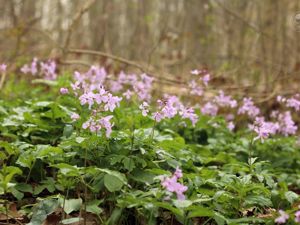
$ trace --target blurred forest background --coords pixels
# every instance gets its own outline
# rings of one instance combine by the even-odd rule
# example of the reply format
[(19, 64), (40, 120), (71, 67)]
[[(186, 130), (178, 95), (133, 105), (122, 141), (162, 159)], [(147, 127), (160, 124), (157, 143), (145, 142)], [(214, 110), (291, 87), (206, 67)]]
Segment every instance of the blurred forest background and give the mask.
[[(153, 72), (156, 76), (166, 79), (166, 73), (169, 77), (167, 81), (177, 83), (189, 76), (190, 69), (208, 69), (215, 77), (215, 83), (242, 94), (258, 98), (263, 102), (279, 94), (287, 95), (299, 89), (298, 83), (300, 68), (300, 1), (296, 0), (83, 0), (0, 0), (0, 57), (3, 62), (25, 62), (35, 56), (42, 58), (54, 58), (63, 64), (77, 64), (82, 66), (94, 63), (112, 67), (115, 61), (121, 62), (122, 69), (128, 69), (127, 66)], [(99, 55), (84, 54), (77, 49), (100, 51)]]

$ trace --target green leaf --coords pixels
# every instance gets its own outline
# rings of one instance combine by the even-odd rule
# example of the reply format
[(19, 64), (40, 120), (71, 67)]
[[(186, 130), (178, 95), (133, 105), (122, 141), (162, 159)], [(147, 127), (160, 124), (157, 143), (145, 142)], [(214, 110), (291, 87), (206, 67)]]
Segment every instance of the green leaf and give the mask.
[(34, 205), (32, 217), (30, 223), (26, 224), (29, 225), (39, 225), (43, 224), (44, 220), (46, 219), (48, 215), (52, 213), (58, 208), (59, 204), (58, 200), (56, 199), (47, 199), (43, 200), (35, 206)]
[(90, 202), (89, 202), (86, 207), (87, 212), (89, 212), (93, 213), (97, 215), (99, 215), (103, 210), (99, 207), (97, 206), (103, 201), (99, 200), (94, 200)]
[(133, 159), (126, 157), (123, 161), (124, 166), (130, 173), (135, 167), (135, 163)]
[(83, 218), (77, 217), (73, 218), (71, 218), (65, 219), (61, 221), (63, 225), (64, 224), (68, 224), (77, 223), (83, 220)]
[[(65, 204), (64, 209), (65, 213), (70, 214), (72, 212), (80, 210), (80, 208), (82, 204), (82, 199), (80, 198), (78, 199), (69, 199), (65, 200)], [(61, 207), (63, 207), (63, 203), (62, 202)]]
[(12, 189), (11, 187), (11, 192), (13, 195), (17, 200), (21, 200), (24, 196), (24, 194), (19, 191), (14, 187)]
[(190, 211), (188, 215), (188, 218), (201, 217), (213, 217), (214, 215), (214, 211), (208, 208), (201, 206), (193, 206)]
[(290, 202), (289, 203), (293, 204), (299, 197), (299, 195), (292, 191), (287, 191), (286, 193), (285, 191), (285, 195), (286, 199)]
[(245, 204), (248, 206), (256, 206), (258, 205), (264, 207), (264, 206), (268, 206), (268, 207), (272, 206), (272, 203), (270, 199), (265, 197), (261, 195), (249, 195), (251, 196), (247, 196), (245, 200)]
[(110, 174), (106, 174), (104, 177), (104, 184), (107, 189), (111, 192), (113, 192), (121, 190), (121, 189), (124, 184), (118, 177)]
[(193, 203), (192, 201), (188, 200), (173, 200), (173, 204), (178, 208), (186, 208), (192, 205)]
[(72, 125), (68, 124), (66, 124), (63, 131), (63, 136), (67, 138), (71, 136), (73, 132), (73, 130), (74, 130)]

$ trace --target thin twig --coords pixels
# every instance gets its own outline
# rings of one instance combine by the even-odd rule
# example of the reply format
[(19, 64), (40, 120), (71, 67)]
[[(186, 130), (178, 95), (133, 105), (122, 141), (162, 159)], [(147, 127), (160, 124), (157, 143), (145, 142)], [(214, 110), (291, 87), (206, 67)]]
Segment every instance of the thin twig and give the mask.
[[(97, 0), (88, 0), (83, 6), (75, 15), (72, 20), (67, 32), (67, 34), (63, 48), (63, 50), (66, 50), (68, 47), (69, 46), (72, 34), (76, 26), (80, 20), (82, 16), (96, 1)], [(64, 53), (65, 55), (65, 52)]]

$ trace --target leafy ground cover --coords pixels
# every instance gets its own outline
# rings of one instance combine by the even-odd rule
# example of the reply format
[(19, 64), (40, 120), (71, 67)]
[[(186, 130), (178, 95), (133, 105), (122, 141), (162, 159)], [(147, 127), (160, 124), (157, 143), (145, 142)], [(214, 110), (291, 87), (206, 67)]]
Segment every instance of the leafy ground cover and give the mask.
[(278, 96), (278, 110), (265, 117), (249, 97), (239, 101), (221, 91), (212, 96), (208, 91), (210, 75), (207, 71), (192, 70), (189, 84), (185, 91), (189, 93), (188, 97), (182, 97), (166, 95), (161, 96), (153, 95), (153, 78), (145, 74), (139, 75), (121, 72), (117, 76), (111, 75), (100, 67), (91, 67), (88, 71), (57, 74), (56, 64), (52, 61), (42, 62), (35, 59), (30, 63), (22, 67), (19, 73), (11, 74), (6, 70), (5, 64), (1, 66), (2, 76), (6, 73), (9, 78), (1, 91), (0, 110), (0, 195), (0, 223), (5, 223), (38, 225), (43, 224), (199, 224), (294, 224), (300, 222), (299, 201), (300, 180), (299, 169), (300, 160), (299, 143), (296, 135), (297, 127), (291, 117), (299, 110), (300, 102), (297, 95), (290, 98)]

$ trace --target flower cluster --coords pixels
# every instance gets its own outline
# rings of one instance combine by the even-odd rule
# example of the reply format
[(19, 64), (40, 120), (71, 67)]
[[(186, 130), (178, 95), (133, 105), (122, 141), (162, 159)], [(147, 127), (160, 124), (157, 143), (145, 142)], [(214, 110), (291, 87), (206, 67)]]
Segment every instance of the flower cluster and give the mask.
[(286, 221), (289, 219), (289, 215), (285, 212), (283, 210), (279, 210), (279, 212), (280, 216), (275, 219), (275, 223), (279, 224), (283, 224), (287, 222)]
[(88, 129), (92, 132), (97, 132), (101, 130), (101, 128), (104, 128), (106, 131), (106, 137), (110, 137), (111, 131), (112, 133), (112, 128), (113, 124), (109, 121), (114, 117), (110, 115), (108, 116), (102, 117), (99, 119), (98, 120), (97, 115), (92, 115), (87, 121), (82, 124), (82, 128), (85, 129), (90, 128)]
[(219, 109), (217, 105), (213, 103), (209, 102), (207, 102), (201, 109), (201, 113), (205, 115), (216, 116), (218, 112), (218, 108)]
[(154, 79), (146, 74), (142, 74), (139, 76), (135, 74), (126, 74), (123, 72), (119, 73), (115, 81), (112, 76), (108, 74), (106, 70), (101, 67), (93, 66), (85, 73), (81, 73), (77, 71), (74, 74), (74, 79), (77, 81), (71, 85), (73, 90), (77, 90), (81, 87), (86, 91), (91, 91), (95, 90), (99, 88), (99, 86), (104, 86), (108, 87), (110, 92), (115, 93), (119, 93), (123, 91), (123, 95), (128, 101), (135, 93), (141, 101), (150, 101), (151, 97), (152, 84)]
[(125, 89), (127, 89), (127, 91), (123, 95), (127, 98), (125, 99), (130, 99), (134, 92), (135, 93), (136, 93), (138, 97), (141, 101), (150, 101), (151, 97), (150, 92), (151, 94), (152, 84), (154, 79), (146, 74), (144, 73), (139, 76), (139, 77), (135, 74), (126, 74), (122, 72), (118, 75), (117, 80), (111, 80), (110, 83), (110, 90), (113, 92), (119, 92)]
[(291, 113), (290, 111), (286, 111), (286, 112), (278, 114), (277, 118), (279, 126), (278, 127), (278, 133), (280, 133), (284, 135), (285, 136), (292, 135), (296, 133), (298, 127), (296, 126), (294, 121), (292, 119)]
[(249, 128), (254, 131), (257, 135), (254, 139), (255, 140), (260, 139), (262, 142), (272, 134), (275, 134), (279, 127), (278, 123), (266, 122), (264, 118), (262, 117), (256, 117), (253, 125), (249, 125)]
[(190, 89), (190, 94), (198, 96), (202, 96), (204, 92), (203, 89), (203, 85), (206, 86), (208, 86), (208, 82), (210, 81), (210, 74), (205, 70), (198, 70), (196, 69), (189, 72), (193, 75), (200, 75), (200, 76), (197, 80), (193, 79), (188, 83), (188, 85)]
[(222, 90), (220, 90), (218, 96), (215, 96), (214, 100), (218, 106), (222, 107), (226, 107), (235, 108), (237, 105), (237, 101), (231, 98), (233, 97), (229, 96), (226, 96)]
[(293, 108), (297, 111), (299, 111), (300, 109), (300, 101), (299, 99), (300, 95), (298, 94), (294, 95), (294, 96), (290, 98), (286, 98), (282, 96), (277, 96), (277, 101), (281, 103), (284, 103), (287, 107), (292, 108)]
[[(275, 220), (275, 223), (280, 224), (284, 224), (289, 220), (290, 216), (289, 214), (282, 210), (280, 210), (278, 211), (279, 215)], [(294, 219), (296, 223), (300, 223), (300, 210), (299, 210), (297, 211), (296, 211), (294, 215), (295, 217), (295, 219)]]
[(174, 173), (171, 177), (166, 177), (162, 178), (161, 185), (168, 191), (174, 193), (176, 193), (178, 200), (185, 200), (185, 196), (183, 193), (187, 191), (188, 188), (182, 184), (178, 182), (178, 178), (179, 179), (183, 176), (182, 171), (182, 170), (177, 167)]
[(37, 58), (33, 58), (31, 64), (26, 64), (21, 68), (21, 72), (22, 72), (25, 74), (30, 74), (34, 76), (38, 75), (42, 75), (44, 79), (49, 80), (56, 80), (57, 76), (56, 69), (56, 65), (55, 61), (51, 60), (49, 60), (45, 62), (41, 62), (39, 63)]
[[(105, 129), (107, 138), (111, 135), (113, 124), (110, 120), (114, 117), (111, 115), (107, 115), (108, 112), (113, 112), (117, 106), (118, 108), (123, 97), (116, 96), (104, 89), (103, 84), (107, 76), (106, 71), (102, 68), (93, 66), (85, 73), (80, 73), (76, 71), (74, 74), (74, 81), (71, 85), (74, 95), (77, 96), (80, 103), (83, 106), (87, 105), (91, 113), (90, 117), (82, 124), (82, 129), (88, 129), (92, 132), (97, 132), (101, 130), (101, 129)], [(81, 117), (76, 113), (74, 113), (70, 116), (73, 122), (77, 121)], [(60, 91), (61, 94), (69, 94), (69, 89), (65, 88), (61, 88)]]
[(193, 108), (189, 107), (190, 108), (185, 107), (176, 96), (166, 96), (166, 100), (158, 100), (158, 111), (157, 111), (152, 115), (153, 119), (157, 122), (160, 122), (162, 119), (169, 118), (169, 119), (175, 117), (176, 115), (180, 115), (182, 119), (189, 119), (192, 123), (193, 126), (197, 123), (198, 119), (198, 117)]
[(246, 114), (251, 118), (255, 118), (260, 112), (259, 108), (255, 106), (252, 100), (252, 98), (244, 98), (243, 100), (243, 104), (238, 110), (238, 114)]

